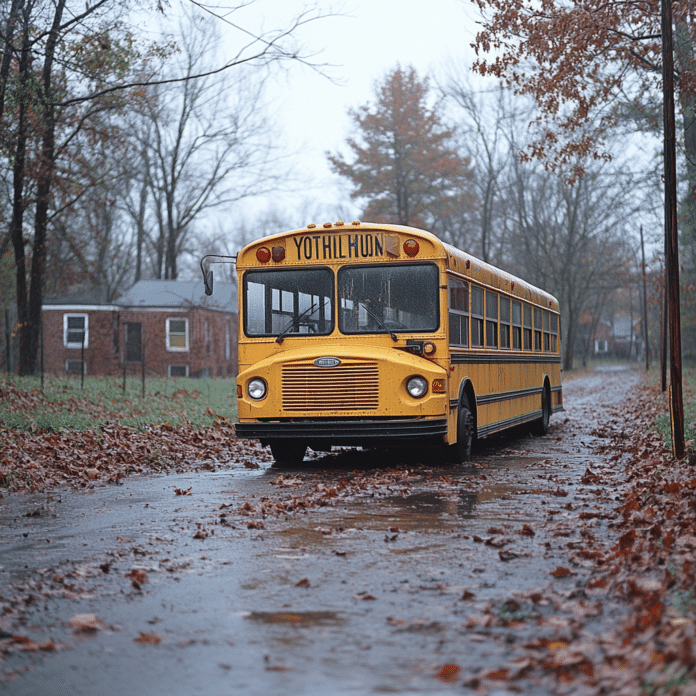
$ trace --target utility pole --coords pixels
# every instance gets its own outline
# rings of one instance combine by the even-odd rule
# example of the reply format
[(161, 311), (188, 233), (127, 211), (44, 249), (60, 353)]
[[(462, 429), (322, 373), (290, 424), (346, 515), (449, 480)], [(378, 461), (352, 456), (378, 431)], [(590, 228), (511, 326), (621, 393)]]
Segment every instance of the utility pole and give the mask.
[(648, 371), (650, 366), (650, 352), (649, 339), (648, 322), (647, 299), (647, 276), (645, 256), (643, 228), (641, 224), (640, 229), (641, 253), (642, 260), (641, 264), (642, 272), (642, 295), (643, 333), (646, 371)]
[(664, 155), (665, 200), (665, 244), (666, 282), (669, 306), (670, 387), (669, 396), (673, 450), (674, 458), (681, 459), (685, 454), (681, 350), (679, 270), (677, 211), (674, 82), (672, 18), (672, 0), (661, 0), (662, 16), (663, 101)]

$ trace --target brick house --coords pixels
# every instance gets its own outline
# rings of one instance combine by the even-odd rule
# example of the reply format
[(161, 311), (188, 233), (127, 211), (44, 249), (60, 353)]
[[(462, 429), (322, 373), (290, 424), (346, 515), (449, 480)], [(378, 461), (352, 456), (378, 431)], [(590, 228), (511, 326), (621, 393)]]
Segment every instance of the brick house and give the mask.
[(217, 284), (214, 297), (205, 296), (202, 281), (145, 280), (137, 283), (111, 304), (64, 298), (46, 301), (43, 306), (44, 365), (47, 374), (80, 374), (81, 368), (86, 374), (112, 376), (141, 372), (144, 364), (147, 375), (168, 376), (223, 377), (237, 375), (237, 290), (234, 284)]

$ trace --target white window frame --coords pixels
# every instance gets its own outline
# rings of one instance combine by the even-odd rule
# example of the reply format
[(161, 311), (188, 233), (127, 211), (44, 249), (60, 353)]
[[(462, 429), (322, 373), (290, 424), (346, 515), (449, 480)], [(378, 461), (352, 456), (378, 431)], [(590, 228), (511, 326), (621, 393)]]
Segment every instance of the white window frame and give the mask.
[(82, 342), (68, 342), (68, 318), (84, 318), (84, 330), (85, 334), (84, 347), (89, 348), (89, 316), (85, 313), (67, 313), (63, 315), (63, 343), (65, 348), (72, 349), (82, 349)]
[[(188, 318), (182, 317), (170, 317), (166, 319), (166, 350), (169, 352), (189, 352), (189, 322)], [(170, 343), (170, 321), (181, 321), (185, 322), (185, 347), (173, 347)], [(178, 332), (174, 335), (180, 335)]]

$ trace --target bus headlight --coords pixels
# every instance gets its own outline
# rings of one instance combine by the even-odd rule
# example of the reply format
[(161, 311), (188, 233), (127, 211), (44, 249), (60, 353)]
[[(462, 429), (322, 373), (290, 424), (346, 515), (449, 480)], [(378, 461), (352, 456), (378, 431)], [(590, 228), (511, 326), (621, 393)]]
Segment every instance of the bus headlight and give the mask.
[(248, 393), (250, 397), (255, 400), (259, 400), (263, 399), (266, 395), (267, 391), (267, 386), (264, 380), (260, 378), (254, 378), (248, 383), (247, 388)]
[(408, 393), (414, 398), (421, 398), (427, 393), (428, 385), (426, 379), (421, 376), (413, 376), (408, 379), (406, 386)]

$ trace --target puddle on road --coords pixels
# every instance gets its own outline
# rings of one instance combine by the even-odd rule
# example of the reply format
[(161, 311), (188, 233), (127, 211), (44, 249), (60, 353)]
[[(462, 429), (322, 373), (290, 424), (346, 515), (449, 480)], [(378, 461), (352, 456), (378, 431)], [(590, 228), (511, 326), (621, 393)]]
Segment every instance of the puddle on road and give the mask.
[(253, 611), (244, 615), (244, 618), (258, 623), (267, 624), (272, 624), (291, 625), (300, 627), (323, 626), (336, 626), (345, 624), (345, 619), (340, 616), (338, 612), (326, 611), (278, 612), (265, 612)]

